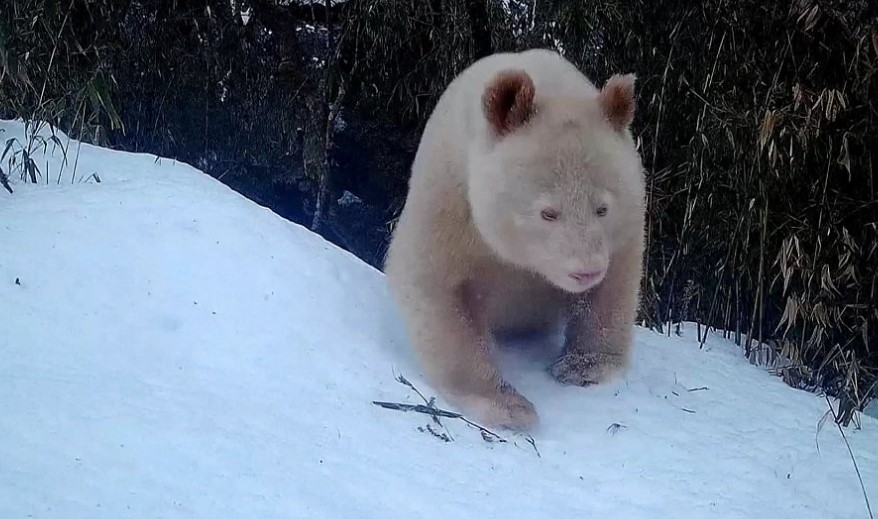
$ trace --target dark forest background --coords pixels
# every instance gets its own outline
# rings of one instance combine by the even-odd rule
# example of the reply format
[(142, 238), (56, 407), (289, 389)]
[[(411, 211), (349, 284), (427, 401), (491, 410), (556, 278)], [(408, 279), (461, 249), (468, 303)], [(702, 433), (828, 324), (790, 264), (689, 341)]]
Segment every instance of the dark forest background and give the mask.
[[(51, 122), (74, 137), (118, 149), (147, 152), (188, 162), (261, 204), (314, 230), (380, 268), (390, 232), (404, 200), (409, 170), (423, 124), (446, 83), (475, 59), (493, 52), (538, 47), (557, 48), (599, 85), (614, 71), (638, 74), (638, 112), (634, 129), (648, 174), (648, 261), (640, 316), (645, 324), (670, 334), (683, 319), (728, 331), (753, 362), (769, 366), (792, 385), (840, 397), (836, 420), (847, 425), (875, 394), (878, 381), (878, 57), (878, 3), (873, 0), (708, 0), (696, 3), (665, 0), (371, 0), (327, 1), (257, 0), (4, 0), (0, 6), (0, 117)], [(17, 183), (44, 181), (27, 148), (1, 142), (0, 183), (13, 192)]]

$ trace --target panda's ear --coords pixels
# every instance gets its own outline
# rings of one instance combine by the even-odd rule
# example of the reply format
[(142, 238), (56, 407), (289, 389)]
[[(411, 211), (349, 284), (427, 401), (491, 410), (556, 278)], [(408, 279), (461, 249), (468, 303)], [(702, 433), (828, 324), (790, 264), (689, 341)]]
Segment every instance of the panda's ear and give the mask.
[(502, 137), (513, 132), (526, 124), (534, 113), (534, 99), (535, 91), (533, 82), (530, 76), (522, 70), (506, 70), (497, 74), (486, 87), (482, 97), (483, 110), (490, 129), (496, 137)]
[(618, 131), (622, 131), (628, 128), (633, 121), (635, 113), (635, 86), (636, 76), (632, 74), (616, 74), (611, 76), (601, 90), (598, 97), (601, 108), (613, 128)]

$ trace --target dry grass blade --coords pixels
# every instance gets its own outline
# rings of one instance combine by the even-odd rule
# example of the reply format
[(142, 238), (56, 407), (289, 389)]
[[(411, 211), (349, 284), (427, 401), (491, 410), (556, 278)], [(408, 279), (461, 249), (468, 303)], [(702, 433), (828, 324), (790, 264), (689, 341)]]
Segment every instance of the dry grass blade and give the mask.
[[(854, 468), (863, 496), (869, 519), (874, 519), (874, 517), (869, 498), (860, 470), (852, 449), (845, 433), (839, 422), (838, 416), (833, 409), (828, 396), (824, 395), (828, 408), (827, 414), (835, 415), (835, 424), (844, 442)], [(821, 419), (821, 423), (824, 421), (825, 417)], [(820, 427), (818, 425), (818, 432)]]
[(0, 186), (4, 187), (10, 194), (15, 194), (10, 184), (9, 179), (7, 175), (3, 169), (0, 165)]

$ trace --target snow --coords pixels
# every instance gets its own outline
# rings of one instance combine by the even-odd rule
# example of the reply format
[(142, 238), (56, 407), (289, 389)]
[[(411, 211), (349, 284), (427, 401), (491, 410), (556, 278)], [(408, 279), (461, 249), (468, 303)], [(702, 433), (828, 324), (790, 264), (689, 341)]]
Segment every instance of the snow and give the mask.
[[(533, 349), (502, 355), (508, 378), (537, 405), (543, 424), (532, 440), (498, 431), (508, 442), (485, 442), (477, 430), (456, 419), (441, 420), (453, 440), (445, 443), (427, 431), (428, 416), (380, 408), (371, 401), (423, 403), (393, 376), (402, 373), (428, 398), (433, 395), (409, 352), (381, 273), (312, 233), (251, 202), (192, 167), (168, 160), (69, 143), (66, 169), (52, 143), (35, 158), (61, 184), (13, 185), (16, 193), (0, 195), (0, 517), (120, 518), (129, 517), (358, 517), (594, 517), (843, 518), (868, 517), (862, 491), (845, 443), (831, 420), (816, 429), (827, 408), (824, 398), (794, 389), (743, 359), (738, 348), (714, 334), (700, 350), (691, 324), (670, 338), (639, 328), (633, 368), (625, 379), (599, 388), (561, 387), (545, 374), (546, 358)], [(845, 431), (870, 496), (878, 497), (878, 421), (863, 415), (862, 428)], [(0, 140), (26, 138), (20, 122), (0, 122)], [(79, 181), (97, 172), (101, 183)], [(77, 181), (70, 179), (78, 148)]]

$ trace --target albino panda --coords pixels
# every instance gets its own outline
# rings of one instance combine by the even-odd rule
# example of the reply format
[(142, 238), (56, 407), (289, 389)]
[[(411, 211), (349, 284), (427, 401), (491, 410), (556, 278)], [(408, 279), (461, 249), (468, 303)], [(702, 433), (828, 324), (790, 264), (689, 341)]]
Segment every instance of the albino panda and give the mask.
[(604, 382), (627, 368), (639, 295), (644, 248), (645, 190), (642, 164), (629, 130), (634, 114), (634, 75), (613, 75), (600, 90), (562, 56), (544, 49), (498, 54), (477, 61), (457, 77), (444, 92), (427, 123), (413, 165), (407, 200), (394, 233), (385, 268), (391, 291), (401, 312), (412, 344), (431, 383), (457, 408), (488, 425), (521, 430), (533, 429), (539, 422), (533, 404), (502, 379), (492, 359), (492, 342), (498, 333), (539, 332), (566, 325), (565, 350), (550, 369), (555, 378), (564, 383), (582, 385)]

